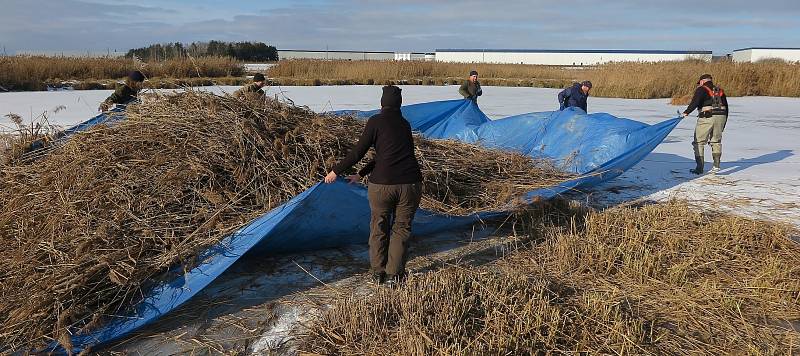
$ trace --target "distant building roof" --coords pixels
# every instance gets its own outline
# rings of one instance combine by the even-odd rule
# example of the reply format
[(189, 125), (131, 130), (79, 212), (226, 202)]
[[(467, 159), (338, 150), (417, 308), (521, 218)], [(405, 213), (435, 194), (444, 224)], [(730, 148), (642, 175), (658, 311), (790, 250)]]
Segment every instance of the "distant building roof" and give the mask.
[(498, 53), (580, 53), (604, 53), (627, 54), (712, 54), (712, 51), (702, 51), (704, 50), (688, 51), (662, 50), (625, 50), (613, 49), (609, 50), (587, 49), (570, 49), (566, 50), (546, 49), (436, 49), (437, 52), (475, 52)]
[(304, 52), (337, 53), (374, 53), (391, 54), (396, 53), (391, 51), (365, 51), (343, 50), (313, 50), (291, 49), (278, 49), (278, 51)]
[(748, 47), (750, 48), (737, 49), (732, 52), (735, 52), (749, 50), (759, 49), (764, 50), (800, 50), (800, 48), (794, 48), (768, 47)]

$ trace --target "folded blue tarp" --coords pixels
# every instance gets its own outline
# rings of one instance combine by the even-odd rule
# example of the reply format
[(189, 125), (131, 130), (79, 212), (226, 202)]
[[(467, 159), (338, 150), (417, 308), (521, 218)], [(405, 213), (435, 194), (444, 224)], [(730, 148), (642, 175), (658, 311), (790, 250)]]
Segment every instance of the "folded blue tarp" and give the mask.
[[(553, 159), (566, 170), (579, 174), (577, 178), (562, 184), (526, 193), (529, 199), (540, 197), (546, 199), (573, 189), (591, 187), (618, 176), (649, 154), (671, 131), (680, 122), (678, 118), (651, 125), (606, 114), (587, 114), (579, 109), (525, 114), (492, 121), (470, 100), (452, 100), (404, 106), (401, 110), (413, 129), (426, 137), (454, 139), (500, 149), (520, 152), (533, 157)], [(153, 286), (146, 297), (128, 315), (111, 318), (98, 330), (73, 336), (73, 353), (113, 341), (153, 321), (182, 304), (209, 284), (235, 262), (247, 255), (262, 256), (313, 250), (366, 242), (369, 234), (369, 208), (364, 187), (340, 182), (329, 185), (318, 184), (250, 223), (201, 255), (197, 266), (187, 273), (177, 267)], [(505, 212), (490, 212), (462, 217), (447, 216), (420, 209), (411, 228), (416, 235), (426, 235), (471, 225), (479, 220), (505, 216)], [(353, 114), (366, 119), (378, 111), (340, 111), (333, 114)], [(102, 115), (88, 121), (96, 124), (104, 122)], [(50, 349), (60, 353), (65, 351), (55, 343)], [(81, 129), (91, 126), (84, 123)]]
[[(491, 121), (472, 101), (461, 99), (409, 105), (402, 108), (403, 116), (410, 122), (413, 129), (430, 138), (451, 139), (480, 144), (487, 147), (519, 152), (535, 158), (545, 158), (553, 160), (558, 166), (566, 171), (579, 174), (579, 178), (551, 187), (529, 192), (526, 196), (548, 198), (572, 189), (592, 187), (616, 177), (639, 162), (661, 143), (679, 122), (681, 118), (675, 118), (653, 125), (618, 117), (605, 113), (586, 114), (582, 109), (571, 108), (561, 111), (527, 113)], [(348, 114), (367, 119), (379, 111), (336, 111), (335, 114)]]

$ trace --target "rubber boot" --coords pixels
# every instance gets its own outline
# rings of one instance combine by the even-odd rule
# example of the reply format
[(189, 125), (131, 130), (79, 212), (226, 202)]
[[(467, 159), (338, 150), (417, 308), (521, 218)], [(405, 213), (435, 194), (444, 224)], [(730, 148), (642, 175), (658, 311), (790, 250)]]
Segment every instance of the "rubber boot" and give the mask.
[(692, 173), (698, 175), (703, 174), (704, 170), (704, 158), (701, 156), (696, 156), (695, 158), (696, 164), (696, 168), (689, 171)]
[(712, 173), (716, 173), (720, 171), (721, 154), (719, 153), (714, 153), (712, 154), (713, 160), (713, 164), (712, 169), (708, 172)]

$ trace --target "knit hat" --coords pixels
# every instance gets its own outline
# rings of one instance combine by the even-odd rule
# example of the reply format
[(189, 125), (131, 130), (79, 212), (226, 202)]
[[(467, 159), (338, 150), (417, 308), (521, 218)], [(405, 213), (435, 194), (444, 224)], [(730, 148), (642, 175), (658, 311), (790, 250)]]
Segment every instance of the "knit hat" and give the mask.
[(591, 89), (592, 88), (592, 84), (591, 81), (586, 80), (581, 83), (582, 86), (585, 86)]
[(143, 82), (145, 78), (143, 74), (139, 71), (138, 70), (129, 73), (128, 77), (131, 81), (138, 82)]
[(400, 108), (402, 104), (401, 88), (393, 85), (387, 85), (382, 88), (383, 92), (381, 99), (381, 107), (389, 107)]
[(476, 77), (478, 74), (479, 73), (475, 70), (472, 70), (469, 75), (471, 76), (475, 75)]
[(254, 82), (265, 81), (266, 79), (264, 75), (260, 73), (256, 73), (253, 78), (253, 80)]
[(712, 80), (712, 76), (709, 74), (705, 74), (701, 75), (698, 81), (698, 85), (699, 83), (699, 82), (705, 79)]

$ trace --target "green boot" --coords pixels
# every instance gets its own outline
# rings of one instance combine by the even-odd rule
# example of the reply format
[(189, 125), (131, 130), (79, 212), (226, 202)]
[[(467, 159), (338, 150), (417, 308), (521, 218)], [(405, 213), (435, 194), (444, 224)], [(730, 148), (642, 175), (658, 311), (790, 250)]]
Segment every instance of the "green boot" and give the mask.
[(695, 169), (690, 170), (691, 173), (698, 175), (703, 174), (704, 170), (704, 158), (701, 156), (695, 156), (696, 165)]

